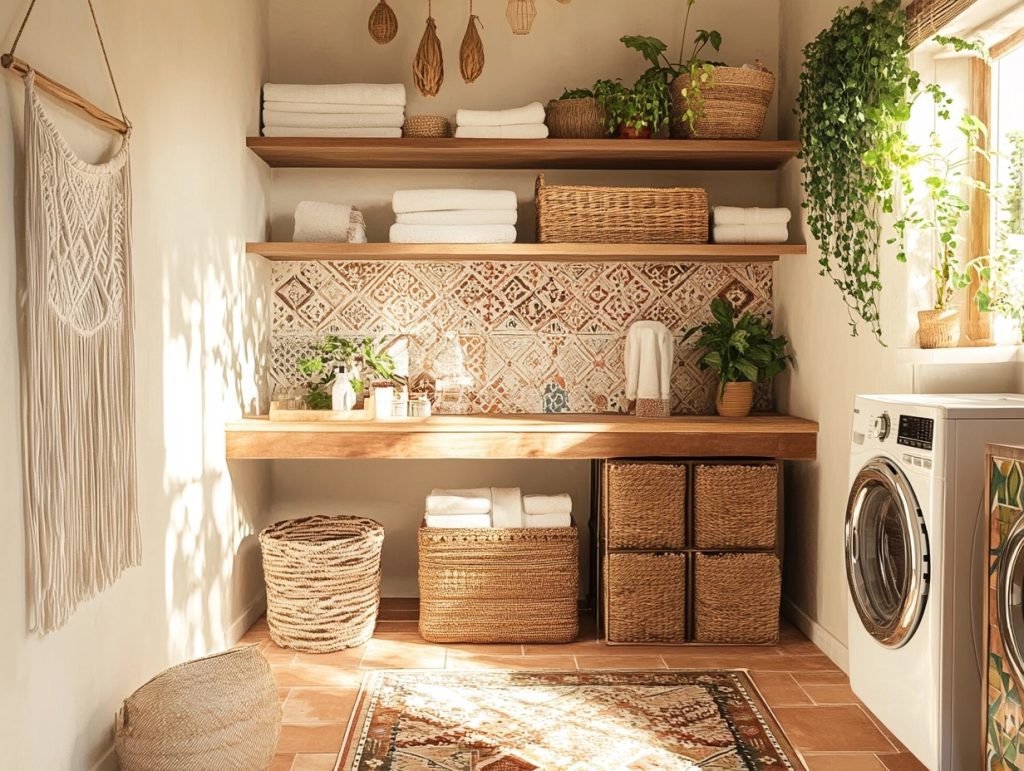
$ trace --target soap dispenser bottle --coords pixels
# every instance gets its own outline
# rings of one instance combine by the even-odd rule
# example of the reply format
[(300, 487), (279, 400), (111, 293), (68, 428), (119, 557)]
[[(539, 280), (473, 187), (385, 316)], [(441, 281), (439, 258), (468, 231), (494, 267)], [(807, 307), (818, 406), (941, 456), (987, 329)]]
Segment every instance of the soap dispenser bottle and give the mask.
[(351, 383), (351, 379), (346, 372), (346, 368), (342, 366), (337, 369), (336, 374), (331, 393), (332, 399), (332, 410), (342, 412), (348, 412), (353, 410), (356, 402), (356, 394)]

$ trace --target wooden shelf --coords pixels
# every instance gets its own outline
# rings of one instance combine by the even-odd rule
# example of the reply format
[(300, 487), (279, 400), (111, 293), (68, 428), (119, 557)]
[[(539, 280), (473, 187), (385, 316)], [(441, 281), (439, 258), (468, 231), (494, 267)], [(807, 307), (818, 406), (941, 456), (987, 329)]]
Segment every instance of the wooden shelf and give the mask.
[(272, 242), (246, 244), (247, 252), (260, 255), (275, 261), (335, 260), (423, 260), (569, 262), (615, 261), (624, 262), (775, 262), (782, 255), (805, 255), (808, 249), (802, 244), (753, 245), (703, 244), (588, 244), (584, 243), (508, 244), (404, 244), (382, 243), (364, 244), (330, 243)]
[(583, 169), (682, 170), (776, 170), (799, 152), (800, 146), (797, 141), (563, 139), (524, 140), (448, 139), (426, 139), (420, 138), (380, 139), (283, 137), (247, 137), (247, 146), (272, 167), (472, 169)]
[(250, 418), (226, 425), (226, 454), (229, 459), (587, 459), (643, 457), (752, 457), (788, 460), (813, 460), (816, 456), (817, 423), (783, 415), (757, 415), (746, 418), (695, 417), (639, 418), (615, 414), (589, 415), (511, 415), (437, 416), (422, 421), (322, 422), (272, 422), (264, 418)]

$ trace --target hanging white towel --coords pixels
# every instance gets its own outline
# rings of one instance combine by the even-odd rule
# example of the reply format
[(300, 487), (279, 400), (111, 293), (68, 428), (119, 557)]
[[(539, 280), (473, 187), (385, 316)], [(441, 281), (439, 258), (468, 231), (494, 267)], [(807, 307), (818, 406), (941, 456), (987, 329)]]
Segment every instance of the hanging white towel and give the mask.
[(520, 125), (492, 126), (459, 126), (455, 133), (455, 138), (474, 139), (546, 139), (550, 134), (547, 126), (543, 124), (522, 124)]
[(733, 244), (769, 244), (784, 243), (789, 239), (788, 226), (784, 224), (764, 224), (760, 225), (715, 225), (713, 232), (714, 243)]
[(426, 513), (433, 515), (469, 515), (490, 514), (492, 507), (492, 493), (491, 488), (474, 488), (470, 489), (434, 489), (426, 498)]
[(404, 84), (363, 84), (359, 83), (337, 84), (280, 84), (268, 83), (263, 86), (263, 98), (268, 101), (311, 102), (317, 103), (360, 104), (406, 106), (406, 93)]
[(761, 225), (786, 224), (791, 220), (792, 214), (788, 208), (771, 208), (715, 206), (713, 210), (713, 220), (716, 225)]
[(524, 514), (524, 523), (526, 528), (559, 528), (570, 527), (572, 523), (572, 519), (570, 513), (548, 513), (544, 514)]
[(405, 121), (404, 111), (400, 108), (393, 112), (370, 114), (332, 114), (264, 111), (263, 118), (265, 126), (279, 128), (285, 127), (314, 128), (401, 128)]
[(456, 210), (414, 212), (403, 212), (396, 215), (396, 224), (421, 225), (512, 225), (517, 224), (518, 214), (515, 209), (501, 210), (470, 210), (460, 209)]
[(533, 102), (525, 106), (502, 110), (475, 110), (461, 109), (457, 111), (456, 122), (459, 127), (472, 126), (495, 127), (522, 124), (544, 124), (546, 115), (543, 105), (539, 102)]
[(517, 206), (517, 199), (514, 191), (504, 190), (474, 189), (454, 189), (443, 189), (397, 190), (393, 196), (392, 206), (395, 213), (420, 212), (450, 210), (515, 210)]
[(663, 323), (652, 321), (639, 321), (630, 326), (627, 334), (624, 355), (626, 371), (626, 396), (628, 400), (641, 399), (669, 399), (671, 395), (671, 378), (674, 352), (672, 333)]
[(334, 114), (390, 114), (396, 112), (404, 113), (404, 107), (397, 105), (352, 104), (310, 102), (266, 101), (262, 104), (264, 112), (271, 111), (278, 112), (297, 113)]
[(437, 515), (425, 514), (425, 524), (429, 528), (491, 528), (491, 516), (487, 514), (453, 515)]
[(564, 514), (568, 515), (572, 513), (572, 500), (569, 494), (549, 495), (542, 495), (532, 494), (523, 496), (523, 510), (526, 515)]
[(491, 494), (493, 506), (492, 515), (493, 527), (503, 529), (523, 527), (522, 497), (520, 488), (491, 488)]
[(511, 225), (416, 225), (394, 224), (390, 230), (390, 243), (439, 243), (444, 244), (467, 243), (473, 244), (492, 243), (515, 243), (517, 234), (515, 226)]
[(269, 137), (332, 137), (355, 138), (401, 138), (403, 131), (399, 128), (375, 128), (371, 127), (357, 128), (313, 128), (281, 127), (265, 126), (263, 135)]

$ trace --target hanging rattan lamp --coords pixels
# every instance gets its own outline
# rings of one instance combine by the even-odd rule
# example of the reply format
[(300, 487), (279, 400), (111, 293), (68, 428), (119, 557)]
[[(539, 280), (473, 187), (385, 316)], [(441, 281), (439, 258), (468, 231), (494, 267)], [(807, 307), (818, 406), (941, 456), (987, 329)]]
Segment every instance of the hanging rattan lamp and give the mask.
[(513, 33), (517, 35), (526, 35), (530, 33), (535, 18), (537, 14), (535, 0), (509, 0), (506, 11), (506, 15)]

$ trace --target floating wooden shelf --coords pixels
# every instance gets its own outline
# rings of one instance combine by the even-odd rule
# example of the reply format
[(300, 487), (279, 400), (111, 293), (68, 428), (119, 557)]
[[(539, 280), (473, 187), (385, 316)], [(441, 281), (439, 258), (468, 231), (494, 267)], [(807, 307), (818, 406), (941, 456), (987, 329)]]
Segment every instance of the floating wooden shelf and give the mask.
[(589, 415), (521, 415), (437, 416), (422, 421), (325, 422), (271, 422), (264, 418), (251, 418), (226, 425), (226, 455), (230, 459), (587, 459), (643, 457), (752, 457), (788, 460), (813, 460), (816, 456), (817, 423), (783, 415), (757, 415), (746, 418), (693, 417), (639, 418), (614, 414)]
[(247, 251), (277, 261), (332, 260), (388, 261), (393, 260), (487, 260), (491, 261), (570, 262), (616, 261), (623, 262), (775, 262), (782, 255), (806, 255), (806, 246), (801, 244), (758, 245), (698, 244), (586, 244), (582, 243), (510, 244), (407, 244), (377, 243), (369, 244), (274, 242), (270, 243), (247, 243)]
[(381, 139), (282, 137), (247, 137), (247, 146), (272, 167), (395, 168), (452, 169), (572, 169), (680, 170), (775, 170), (799, 153), (800, 145), (795, 141), (562, 139), (526, 140), (442, 139), (411, 138)]

